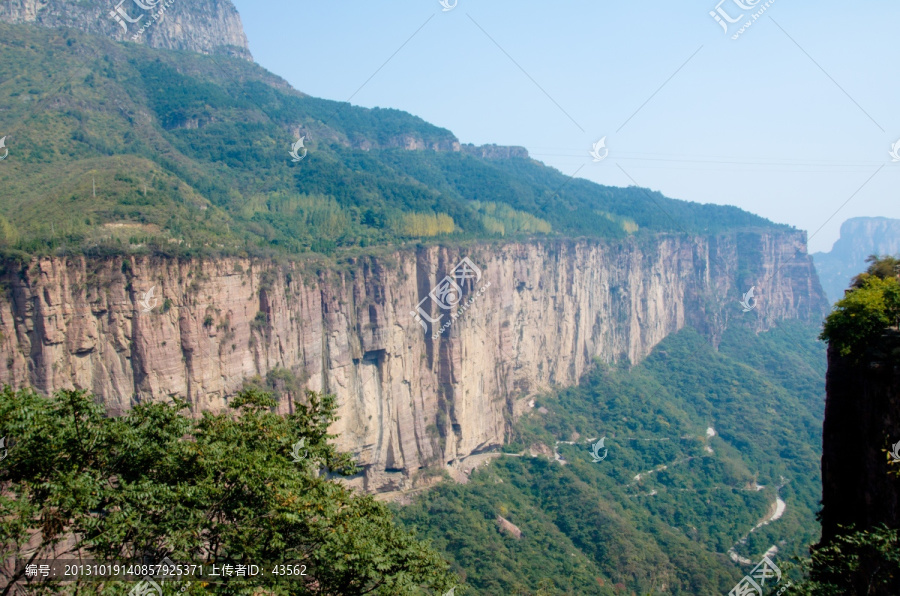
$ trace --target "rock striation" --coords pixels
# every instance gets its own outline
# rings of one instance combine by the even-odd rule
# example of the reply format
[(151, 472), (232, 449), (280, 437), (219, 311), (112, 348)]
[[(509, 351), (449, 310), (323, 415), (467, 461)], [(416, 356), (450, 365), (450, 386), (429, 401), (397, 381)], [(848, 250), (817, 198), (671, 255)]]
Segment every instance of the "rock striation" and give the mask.
[(224, 53), (252, 60), (247, 40), (239, 14), (230, 0), (139, 0), (105, 1), (93, 0), (74, 2), (66, 0), (6, 0), (0, 4), (0, 21), (12, 23), (31, 23), (48, 27), (69, 27), (123, 41), (142, 43), (155, 48), (193, 51), (207, 54)]
[[(308, 388), (337, 394), (340, 418), (333, 428), (340, 448), (355, 454), (365, 471), (351, 482), (368, 491), (403, 490), (422, 467), (454, 465), (466, 457), (495, 449), (503, 442), (511, 421), (529, 409), (529, 397), (553, 387), (575, 384), (595, 359), (636, 363), (669, 334), (691, 324), (714, 340), (736, 319), (761, 331), (784, 319), (819, 320), (828, 306), (805, 248), (805, 233), (790, 231), (747, 231), (714, 237), (660, 236), (613, 242), (567, 240), (402, 249), (386, 256), (357, 258), (344, 268), (233, 259), (185, 261), (144, 258), (121, 259), (45, 258), (24, 265), (8, 262), (0, 276), (5, 291), (0, 302), (0, 383), (30, 385), (45, 393), (70, 386), (90, 390), (115, 414), (137, 402), (184, 396), (196, 412), (221, 409), (248, 378), (278, 370)], [(454, 320), (429, 295), (466, 256), (471, 261), (467, 275), (458, 276), (465, 311)], [(757, 308), (745, 314), (738, 303), (750, 285), (756, 285)], [(454, 303), (454, 294), (434, 293), (438, 300)]]

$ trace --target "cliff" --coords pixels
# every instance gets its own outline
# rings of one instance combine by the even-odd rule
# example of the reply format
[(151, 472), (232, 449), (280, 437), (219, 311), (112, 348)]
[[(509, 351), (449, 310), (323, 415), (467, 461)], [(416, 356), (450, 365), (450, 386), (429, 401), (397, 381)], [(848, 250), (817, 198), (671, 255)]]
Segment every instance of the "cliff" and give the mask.
[(464, 144), (459, 148), (463, 153), (481, 158), (490, 160), (509, 159), (527, 159), (529, 156), (527, 149), (523, 147), (509, 146), (502, 146), (491, 144), (478, 146), (471, 144)]
[(47, 27), (68, 27), (122, 41), (131, 41), (145, 44), (151, 47), (176, 50), (188, 50), (207, 54), (221, 52), (252, 60), (240, 17), (231, 0), (144, 0), (139, 4), (133, 0), (103, 2), (95, 1), (72, 2), (64, 0), (8, 0), (0, 4), (0, 21), (12, 23), (32, 23)]
[(843, 297), (845, 289), (856, 274), (865, 269), (865, 259), (872, 254), (882, 255), (887, 254), (893, 255), (900, 254), (900, 220), (881, 217), (859, 217), (849, 219), (842, 224), (839, 238), (828, 253), (813, 253), (813, 257), (821, 282), (830, 302), (835, 302)]
[(838, 533), (839, 526), (853, 526), (861, 530), (884, 524), (892, 528), (900, 528), (900, 479), (897, 475), (898, 466), (888, 464), (888, 453), (900, 438), (900, 335), (889, 331), (884, 349), (858, 366), (829, 348), (826, 384), (827, 396), (823, 431), (822, 480), (822, 544), (828, 544)]
[[(220, 409), (247, 378), (285, 369), (308, 388), (336, 393), (341, 418), (334, 428), (341, 449), (355, 453), (366, 471), (353, 481), (369, 491), (401, 489), (422, 466), (459, 463), (463, 458), (501, 445), (510, 421), (528, 407), (528, 397), (551, 386), (575, 384), (594, 358), (636, 363), (667, 335), (691, 324), (715, 339), (733, 317), (761, 331), (786, 318), (819, 320), (827, 306), (807, 254), (791, 260), (798, 246), (805, 246), (804, 233), (760, 231), (705, 238), (667, 236), (622, 242), (568, 241), (476, 245), (463, 250), (434, 247), (358, 259), (344, 269), (227, 259), (200, 262), (135, 258), (129, 260), (41, 259), (23, 267), (9, 262), (0, 278), (6, 291), (0, 304), (0, 348), (7, 364), (0, 371), (0, 382), (34, 386), (44, 392), (73, 386), (94, 392), (114, 414), (130, 407), (132, 401), (186, 396), (195, 411)], [(439, 326), (452, 319), (431, 301), (428, 294), (466, 256), (476, 268), (460, 278), (467, 310), (442, 333)], [(751, 313), (742, 313), (737, 301), (753, 282), (760, 305)], [(422, 299), (426, 318), (438, 320), (425, 331), (411, 315)], [(735, 275), (751, 272), (752, 282)]]

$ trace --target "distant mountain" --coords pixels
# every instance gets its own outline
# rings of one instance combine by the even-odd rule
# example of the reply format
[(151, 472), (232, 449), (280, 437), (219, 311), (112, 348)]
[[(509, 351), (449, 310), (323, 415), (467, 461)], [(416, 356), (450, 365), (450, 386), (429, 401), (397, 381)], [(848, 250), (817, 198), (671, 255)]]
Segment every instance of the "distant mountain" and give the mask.
[(840, 238), (835, 243), (830, 252), (821, 252), (812, 254), (820, 281), (831, 303), (835, 302), (842, 297), (852, 278), (861, 271), (865, 270), (865, 258), (872, 254), (888, 254), (895, 255), (900, 253), (900, 220), (881, 217), (860, 217), (847, 220), (841, 227)]

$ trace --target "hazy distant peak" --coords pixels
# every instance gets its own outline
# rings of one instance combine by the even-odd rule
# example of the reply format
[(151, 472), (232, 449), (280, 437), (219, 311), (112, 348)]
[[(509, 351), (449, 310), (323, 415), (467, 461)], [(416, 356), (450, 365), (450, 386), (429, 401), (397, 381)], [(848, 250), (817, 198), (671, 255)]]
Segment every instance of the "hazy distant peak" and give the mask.
[(852, 278), (866, 268), (865, 259), (872, 254), (886, 254), (897, 255), (900, 251), (900, 219), (893, 219), (885, 217), (857, 217), (846, 220), (841, 226), (840, 237), (834, 244), (830, 252), (813, 253), (813, 256), (821, 282), (831, 302), (835, 302), (842, 297)]

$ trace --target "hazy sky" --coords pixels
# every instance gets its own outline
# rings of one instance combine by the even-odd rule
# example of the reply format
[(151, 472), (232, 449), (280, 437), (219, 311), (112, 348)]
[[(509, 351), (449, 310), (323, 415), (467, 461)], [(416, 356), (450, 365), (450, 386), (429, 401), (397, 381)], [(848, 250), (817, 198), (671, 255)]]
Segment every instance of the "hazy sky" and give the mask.
[[(900, 135), (897, 25), (900, 21), (900, 3), (883, 1), (792, 3), (776, 0), (735, 40), (731, 37), (766, 4), (765, 0), (725, 0), (719, 7), (729, 17), (745, 16), (726, 33), (710, 14), (719, 0), (551, 2), (458, 0), (456, 8), (444, 12), (438, 0), (371, 2), (288, 0), (236, 0), (256, 61), (307, 94), (361, 105), (399, 108), (452, 131), (463, 143), (520, 145), (549, 166), (608, 185), (625, 186), (636, 183), (674, 198), (733, 205), (809, 231), (811, 251), (829, 250), (843, 221), (853, 216), (900, 216), (900, 164), (888, 154)], [(605, 136), (609, 157), (596, 164), (588, 154), (592, 143)]]

